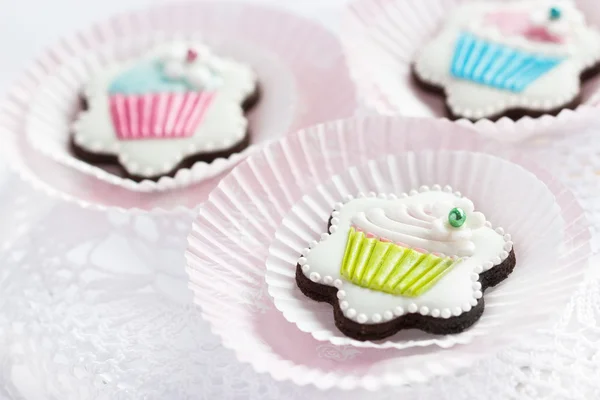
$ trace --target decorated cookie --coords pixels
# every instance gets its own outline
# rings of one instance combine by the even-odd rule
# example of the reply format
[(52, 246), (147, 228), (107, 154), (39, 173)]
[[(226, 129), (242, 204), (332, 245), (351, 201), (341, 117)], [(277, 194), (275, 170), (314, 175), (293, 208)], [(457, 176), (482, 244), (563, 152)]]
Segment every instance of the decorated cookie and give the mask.
[(564, 108), (573, 108), (579, 104), (581, 81), (596, 72), (600, 57), (600, 32), (586, 25), (583, 15), (570, 0), (525, 0), (517, 2), (467, 2), (457, 7), (445, 22), (438, 34), (418, 53), (414, 65), (414, 74), (422, 86), (445, 94), (447, 106), (452, 117), (478, 120), (483, 118), (494, 119), (504, 116), (516, 119), (525, 115), (534, 116), (557, 113)]
[(89, 162), (119, 163), (127, 176), (137, 180), (154, 179), (173, 174), (182, 167), (188, 167), (198, 161), (210, 161), (243, 150), (249, 143), (248, 121), (244, 114), (258, 99), (257, 77), (249, 66), (214, 55), (205, 45), (197, 43), (173, 42), (156, 48), (140, 59), (110, 67), (93, 76), (84, 89), (85, 110), (81, 112), (73, 126), (72, 146), (77, 156)]
[(305, 295), (315, 300), (329, 302), (333, 306), (336, 326), (347, 336), (360, 340), (374, 340), (386, 338), (403, 329), (414, 328), (434, 334), (447, 334), (461, 332), (476, 322), (484, 311), (483, 291), (507, 278), (514, 268), (516, 262), (511, 236), (498, 227), (494, 229), (481, 212), (475, 211), (472, 201), (449, 189), (435, 185), (431, 188), (424, 187), (399, 196), (372, 193), (368, 196), (361, 194), (356, 198), (350, 197), (343, 203), (336, 203), (330, 219), (328, 231), (304, 250), (297, 263), (296, 277), (297, 285)]

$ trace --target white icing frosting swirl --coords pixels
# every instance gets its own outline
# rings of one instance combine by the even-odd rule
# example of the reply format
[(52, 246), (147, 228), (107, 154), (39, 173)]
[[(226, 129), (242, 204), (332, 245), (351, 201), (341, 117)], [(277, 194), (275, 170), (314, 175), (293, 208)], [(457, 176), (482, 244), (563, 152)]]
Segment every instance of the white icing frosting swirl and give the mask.
[[(208, 47), (196, 45), (192, 47), (188, 46), (184, 43), (179, 42), (170, 44), (161, 51), (162, 55), (161, 60), (163, 63), (164, 72), (169, 78), (176, 79), (181, 78), (186, 80), (192, 85), (200, 89), (213, 90), (222, 84), (222, 79), (219, 72), (220, 68), (218, 59), (213, 55)], [(188, 59), (188, 53), (191, 49), (195, 53), (195, 57), (192, 61)]]
[[(571, 0), (546, 1), (546, 7), (540, 7), (531, 13), (531, 22), (536, 25), (545, 27), (550, 32), (567, 40), (570, 39), (569, 35), (571, 31), (578, 29), (585, 24), (585, 18), (582, 12), (577, 9), (575, 3)], [(558, 7), (561, 12), (561, 16), (556, 20), (552, 20), (548, 18), (548, 10), (550, 6)]]
[[(475, 245), (471, 239), (473, 230), (483, 227), (485, 222), (485, 218), (482, 213), (474, 211), (473, 203), (469, 199), (461, 198), (451, 202), (443, 202), (425, 205), (421, 204), (403, 204), (395, 208), (374, 208), (358, 213), (352, 217), (352, 223), (354, 227), (367, 233), (414, 249), (430, 253), (461, 257), (474, 255)], [(448, 221), (448, 213), (455, 207), (462, 208), (466, 215), (466, 222), (459, 228), (451, 226)]]

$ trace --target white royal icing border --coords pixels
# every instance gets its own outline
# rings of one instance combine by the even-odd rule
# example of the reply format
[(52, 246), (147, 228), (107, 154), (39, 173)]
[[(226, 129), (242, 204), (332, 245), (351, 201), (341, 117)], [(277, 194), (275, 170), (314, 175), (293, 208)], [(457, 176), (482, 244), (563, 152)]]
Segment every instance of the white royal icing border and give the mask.
[(441, 31), (420, 50), (415, 59), (414, 71), (423, 82), (445, 89), (446, 102), (454, 115), (471, 119), (479, 119), (496, 116), (511, 109), (522, 108), (534, 111), (550, 111), (568, 105), (580, 95), (580, 75), (587, 69), (597, 64), (600, 60), (600, 31), (586, 26), (579, 26), (581, 43), (569, 47), (570, 56), (559, 65), (539, 78), (521, 93), (515, 93), (452, 77), (450, 71), (450, 66), (455, 46), (455, 42), (459, 32), (466, 30), (470, 31), (481, 37), (526, 50), (541, 52), (548, 55), (564, 54), (565, 50), (556, 49), (555, 47), (529, 43), (523, 39), (508, 37), (487, 27), (482, 30), (476, 21), (485, 13), (500, 10), (529, 7), (556, 3), (560, 5), (562, 1), (554, 2), (547, 1), (497, 2), (490, 1), (477, 3), (467, 2), (457, 7), (443, 24)]
[[(90, 152), (117, 156), (120, 163), (130, 174), (149, 177), (168, 173), (187, 157), (201, 153), (222, 151), (234, 147), (245, 139), (248, 121), (242, 108), (243, 101), (257, 90), (257, 76), (249, 66), (226, 58), (217, 58), (222, 76), (222, 84), (218, 86), (214, 97), (203, 119), (192, 136), (170, 140), (162, 139), (119, 140), (112, 123), (109, 109), (108, 88), (115, 77), (146, 59), (158, 59), (164, 55), (163, 45), (150, 50), (145, 56), (123, 63), (114, 64), (93, 76), (84, 88), (84, 94), (88, 103), (88, 109), (80, 113), (73, 125), (73, 139), (77, 145)], [(206, 47), (200, 43), (190, 43), (190, 47)]]
[[(420, 306), (413, 301), (406, 307), (397, 306), (392, 309), (385, 309), (368, 315), (357, 311), (360, 305), (352, 304), (348, 301), (346, 290), (350, 286), (359, 287), (349, 282), (344, 282), (340, 276), (327, 275), (323, 276), (318, 272), (311, 269), (307, 258), (312, 250), (328, 239), (338, 228), (340, 211), (348, 203), (356, 199), (353, 195), (347, 195), (343, 202), (339, 202), (334, 205), (334, 210), (331, 215), (331, 225), (328, 232), (322, 233), (319, 241), (311, 241), (308, 248), (304, 248), (297, 262), (305, 276), (314, 282), (336, 287), (338, 289), (337, 296), (340, 308), (346, 317), (359, 323), (364, 324), (385, 322), (409, 313), (418, 313), (422, 315), (429, 315), (435, 318), (447, 318), (459, 316), (463, 313), (471, 310), (483, 296), (481, 283), (479, 281), (479, 275), (483, 272), (487, 271), (500, 264), (507, 258), (513, 247), (511, 235), (505, 233), (503, 228), (497, 227), (494, 231), (504, 239), (504, 244), (498, 255), (491, 260), (474, 267), (471, 277), (472, 283), (471, 287), (472, 291), (470, 299), (462, 304), (454, 304), (444, 307), (430, 309), (426, 306)], [(421, 193), (433, 191), (452, 193), (459, 198), (463, 197), (460, 192), (454, 192), (450, 186), (442, 187), (436, 184), (430, 187), (422, 186), (418, 190), (412, 190), (408, 193), (404, 193), (399, 196), (392, 194), (377, 194), (372, 192), (367, 195), (363, 193), (358, 194), (357, 199), (370, 197), (386, 200), (395, 200), (415, 196)], [(486, 221), (485, 227), (492, 228), (491, 222)], [(394, 296), (387, 294), (372, 291), (378, 295), (389, 296)], [(338, 265), (335, 271), (340, 271)]]

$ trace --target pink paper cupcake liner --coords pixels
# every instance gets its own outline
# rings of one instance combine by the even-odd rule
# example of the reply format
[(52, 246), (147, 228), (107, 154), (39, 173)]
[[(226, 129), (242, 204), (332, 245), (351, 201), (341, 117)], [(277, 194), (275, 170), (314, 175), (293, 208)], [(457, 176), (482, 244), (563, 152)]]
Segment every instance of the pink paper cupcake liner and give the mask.
[[(335, 387), (350, 390), (356, 388), (375, 390), (427, 381), (435, 376), (450, 374), (473, 365), (480, 358), (491, 355), (523, 335), (531, 335), (553, 315), (557, 316), (583, 275), (591, 252), (590, 223), (574, 196), (563, 184), (533, 163), (550, 164), (557, 160), (549, 153), (535, 152), (523, 157), (500, 148), (497, 143), (473, 134), (472, 130), (442, 120), (370, 117), (338, 121), (315, 126), (275, 142), (243, 162), (224, 178), (201, 207), (188, 238), (187, 269), (196, 302), (202, 307), (202, 314), (226, 347), (232, 349), (241, 361), (249, 363), (259, 372), (268, 372), (277, 380), (290, 380), (299, 385), (311, 384), (323, 389)], [(290, 271), (271, 277), (268, 289), (265, 278), (269, 247), (277, 241), (270, 255), (291, 266), (299, 255), (289, 256), (299, 242), (311, 241), (311, 234), (320, 234), (325, 227), (328, 208), (346, 194), (376, 190), (390, 193), (403, 190), (404, 186), (433, 185), (427, 179), (432, 176), (463, 190), (465, 194), (478, 193), (477, 204), (491, 204), (499, 190), (485, 190), (495, 185), (506, 188), (513, 184), (519, 193), (528, 193), (529, 179), (513, 178), (510, 172), (521, 168), (505, 161), (498, 163), (485, 162), (492, 157), (470, 151), (502, 154), (533, 172), (553, 194), (538, 203), (532, 198), (512, 223), (524, 238), (534, 227), (529, 223), (518, 224), (531, 212), (540, 216), (557, 229), (548, 243), (554, 249), (541, 255), (541, 260), (555, 263), (552, 254), (561, 251), (561, 261), (549, 271), (539, 264), (530, 269), (524, 248), (517, 285), (502, 285), (491, 294), (490, 305), (476, 329), (479, 334), (450, 346), (447, 337), (428, 338), (427, 344), (417, 337), (407, 346), (384, 345), (385, 349), (355, 347), (352, 343), (323, 342), (331, 329), (332, 311), (328, 304), (311, 303), (314, 309), (300, 310), (295, 316), (308, 313), (317, 319), (319, 330), (301, 329), (288, 322), (267, 293), (289, 293), (294, 287)], [(538, 287), (546, 301), (525, 308), (520, 315), (502, 306), (528, 294), (527, 283), (535, 284), (535, 278), (541, 276), (547, 284)], [(509, 207), (482, 209), (493, 220), (505, 220), (513, 214)], [(560, 208), (560, 217), (555, 219), (543, 214), (555, 202)], [(298, 214), (283, 227), (282, 222), (295, 205)], [(467, 156), (471, 163), (454, 165), (451, 160)], [(506, 191), (500, 196), (505, 204), (510, 204), (511, 192)], [(544, 230), (530, 239), (543, 243)], [(281, 301), (305, 301), (302, 296)], [(556, 233), (564, 243), (564, 248), (556, 242)], [(561, 231), (556, 224), (561, 219), (565, 222)], [(464, 170), (469, 166), (479, 166), (477, 171)], [(531, 174), (521, 169), (519, 176)]]
[(138, 95), (113, 95), (109, 98), (111, 117), (118, 137), (122, 140), (135, 140), (147, 138), (179, 138), (191, 136), (201, 122), (206, 111), (214, 98), (215, 92), (191, 92), (187, 93), (173, 93)]
[[(411, 66), (415, 52), (432, 37), (448, 13), (459, 4), (469, 0), (434, 0), (425, 2), (420, 0), (353, 0), (346, 10), (342, 25), (342, 42), (348, 58), (352, 76), (359, 89), (367, 107), (381, 114), (396, 114), (405, 116), (446, 118), (445, 96), (425, 92), (414, 83)], [(585, 81), (581, 93), (581, 104), (574, 110), (564, 109), (555, 116), (545, 115), (537, 118), (525, 117), (515, 121), (505, 117), (494, 122), (488, 119), (482, 119), (475, 122), (460, 118), (456, 123), (475, 128), (481, 134), (503, 141), (511, 142), (520, 141), (536, 135), (559, 134), (565, 130), (580, 130), (600, 122), (599, 106), (600, 102), (600, 75)], [(577, 7), (583, 11), (589, 24), (600, 28), (600, 10), (594, 0), (576, 0)]]
[[(354, 85), (350, 77), (339, 41), (333, 34), (317, 23), (275, 8), (250, 4), (212, 1), (164, 4), (147, 10), (120, 15), (86, 29), (54, 46), (27, 69), (22, 78), (11, 90), (0, 117), (1, 151), (7, 153), (5, 158), (20, 175), (51, 193), (86, 204), (102, 207), (137, 208), (148, 210), (156, 208), (169, 209), (180, 205), (189, 209), (203, 201), (205, 195), (218, 181), (218, 177), (265, 143), (305, 126), (334, 118), (343, 118), (353, 115), (358, 105)], [(181, 170), (173, 177), (164, 177), (156, 181), (135, 182), (74, 158), (69, 151), (71, 125), (79, 107), (81, 90), (93, 72), (111, 63), (129, 60), (170, 39), (200, 40), (209, 44), (219, 53), (249, 63), (257, 71), (262, 97), (257, 106), (248, 114), (251, 132), (251, 144), (245, 151), (207, 163), (200, 162)], [(203, 186), (189, 187), (201, 181)], [(232, 23), (222, 24), (222, 19), (227, 19)]]

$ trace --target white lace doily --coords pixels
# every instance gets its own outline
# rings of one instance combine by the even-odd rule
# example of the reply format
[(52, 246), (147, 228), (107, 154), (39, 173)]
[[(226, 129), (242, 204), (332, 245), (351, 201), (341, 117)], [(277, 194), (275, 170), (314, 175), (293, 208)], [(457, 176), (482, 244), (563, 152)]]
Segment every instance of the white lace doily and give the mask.
[[(0, 240), (7, 243), (0, 252), (0, 396), (17, 399), (197, 399), (327, 399), (334, 398), (413, 399), (600, 399), (600, 280), (596, 258), (586, 281), (562, 312), (562, 318), (556, 326), (530, 337), (458, 376), (435, 379), (427, 383), (372, 394), (361, 391), (343, 392), (322, 392), (312, 387), (300, 387), (284, 382), (276, 382), (268, 375), (255, 373), (249, 365), (237, 363), (231, 351), (223, 349), (192, 303), (184, 267), (185, 240), (191, 219), (184, 214), (167, 217), (149, 214), (125, 215), (120, 213), (87, 210), (38, 194), (12, 176), (0, 182)], [(600, 179), (600, 147), (595, 130), (549, 142), (542, 137), (515, 147), (487, 142), (482, 146), (497, 155), (523, 151), (565, 181), (578, 196), (595, 224), (600, 227), (600, 206), (596, 201)], [(361, 349), (323, 344), (319, 355), (341, 364), (350, 361)], [(262, 287), (246, 304), (257, 312), (264, 312), (274, 306)]]

